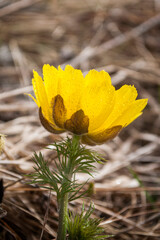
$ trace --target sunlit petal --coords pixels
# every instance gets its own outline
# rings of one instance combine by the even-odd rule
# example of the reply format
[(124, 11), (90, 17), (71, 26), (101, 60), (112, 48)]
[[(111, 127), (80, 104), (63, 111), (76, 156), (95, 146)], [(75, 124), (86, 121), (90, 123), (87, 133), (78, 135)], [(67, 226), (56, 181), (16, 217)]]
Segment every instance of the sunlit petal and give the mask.
[(60, 80), (59, 80), (57, 93), (63, 98), (64, 104), (67, 110), (66, 115), (66, 119), (70, 119), (72, 115), (73, 114), (81, 108), (80, 104), (82, 92), (83, 92), (84, 78), (82, 72), (79, 70), (75, 69), (71, 66), (67, 65), (64, 71), (59, 67), (58, 69), (60, 77)]
[(144, 109), (147, 104), (148, 99), (140, 99), (135, 101), (131, 104), (128, 107), (119, 118), (116, 119), (112, 124), (112, 126), (119, 125), (121, 125), (125, 127), (133, 121), (142, 114), (142, 110)]
[(81, 107), (86, 115), (89, 117), (90, 121), (89, 127), (89, 131), (92, 131), (98, 128), (106, 119), (110, 113), (112, 109), (114, 104), (115, 90), (113, 86), (111, 84), (111, 80), (109, 74), (104, 71), (98, 72), (94, 70), (92, 70), (86, 75), (85, 80), (85, 87), (83, 93), (83, 95), (81, 101)]

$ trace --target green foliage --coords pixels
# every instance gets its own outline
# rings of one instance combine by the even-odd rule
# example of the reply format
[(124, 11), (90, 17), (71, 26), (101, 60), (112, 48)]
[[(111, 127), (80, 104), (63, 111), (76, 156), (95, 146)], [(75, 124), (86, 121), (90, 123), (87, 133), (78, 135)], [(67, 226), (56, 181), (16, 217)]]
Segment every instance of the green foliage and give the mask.
[(54, 172), (53, 172), (49, 169), (48, 164), (44, 159), (42, 154), (40, 152), (38, 156), (35, 152), (33, 160), (35, 164), (34, 168), (35, 170), (35, 172), (27, 176), (30, 177), (32, 179), (32, 183), (37, 184), (40, 186), (44, 186), (42, 187), (58, 192), (58, 183), (62, 182), (61, 181), (61, 179), (59, 175)]
[(34, 168), (35, 172), (29, 175), (32, 180), (32, 183), (38, 184), (39, 186), (50, 189), (56, 192), (58, 201), (63, 198), (66, 193), (69, 193), (69, 201), (71, 201), (81, 197), (86, 194), (88, 190), (84, 192), (81, 191), (86, 182), (82, 184), (77, 183), (75, 179), (75, 174), (80, 172), (85, 173), (91, 176), (93, 171), (95, 171), (95, 165), (94, 167), (95, 162), (101, 163), (103, 159), (101, 158), (99, 154), (87, 149), (79, 143), (79, 137), (75, 135), (73, 139), (67, 138), (68, 140), (57, 143), (50, 145), (55, 148), (57, 153), (58, 161), (55, 162), (57, 169), (51, 170), (48, 165), (48, 164), (44, 159), (40, 152), (38, 156), (35, 152), (33, 160), (35, 164)]
[(90, 218), (91, 214), (93, 213), (94, 209), (93, 205), (91, 204), (89, 208), (85, 214), (84, 206), (83, 204), (81, 215), (76, 214), (74, 217), (71, 212), (69, 213), (68, 218), (68, 228), (67, 226), (68, 232), (68, 240), (103, 240), (112, 236), (104, 235), (104, 229), (101, 227), (99, 225), (101, 221), (102, 220), (98, 219), (94, 218), (95, 219)]
[[(91, 172), (95, 170), (95, 166), (93, 164), (96, 162), (102, 163), (102, 159), (100, 155), (99, 154), (88, 149), (87, 149), (78, 142), (74, 144), (73, 145), (73, 140), (69, 138), (67, 138), (67, 140), (62, 142), (53, 144), (54, 147), (56, 147), (57, 155), (58, 153), (58, 158), (60, 165), (56, 167), (63, 172), (65, 172), (65, 171), (68, 166), (67, 158), (71, 160), (71, 162), (73, 173), (76, 173), (81, 172), (86, 173), (92, 176)], [(74, 136), (77, 137), (79, 136)]]
[(74, 135), (72, 139), (68, 138), (66, 139), (68, 140), (52, 144), (49, 149), (53, 150), (53, 146), (57, 153), (56, 168), (52, 169), (49, 166), (48, 162), (45, 161), (41, 153), (37, 154), (35, 152), (33, 160), (35, 164), (34, 168), (36, 172), (34, 172), (28, 176), (32, 179), (32, 183), (37, 184), (42, 187), (55, 191), (57, 193), (57, 197), (59, 213), (59, 218), (58, 235), (57, 239), (66, 239), (67, 230), (69, 235), (68, 240), (86, 240), (97, 239), (101, 240), (105, 239), (109, 237), (104, 235), (104, 229), (99, 226), (100, 220), (98, 219), (91, 219), (90, 217), (93, 211), (93, 206), (91, 205), (86, 213), (84, 211), (84, 206), (82, 209), (82, 213), (73, 217), (71, 213), (68, 216), (68, 201), (74, 200), (83, 196), (87, 193), (89, 195), (93, 194), (94, 187), (91, 183), (87, 191), (82, 191), (83, 186), (87, 183), (80, 184), (76, 180), (76, 173), (85, 173), (92, 177), (92, 172), (96, 171), (95, 163), (101, 163), (105, 160), (97, 153), (85, 148), (79, 141), (81, 137)]

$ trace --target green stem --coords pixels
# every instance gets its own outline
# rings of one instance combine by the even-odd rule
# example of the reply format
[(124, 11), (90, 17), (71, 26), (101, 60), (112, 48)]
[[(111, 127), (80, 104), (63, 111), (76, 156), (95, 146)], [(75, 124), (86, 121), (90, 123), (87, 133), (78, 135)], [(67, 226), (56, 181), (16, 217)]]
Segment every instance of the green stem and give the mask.
[[(64, 240), (66, 239), (67, 227), (67, 223), (68, 205), (68, 193), (64, 193), (59, 202), (59, 222), (58, 231), (57, 240)], [(70, 180), (72, 179), (73, 171), (73, 164), (74, 159), (70, 158), (68, 160), (68, 167), (66, 169), (65, 174), (64, 172), (65, 177), (62, 182), (62, 191), (62, 193), (64, 189), (63, 188), (65, 188), (65, 184), (68, 178), (68, 180)], [(76, 135), (74, 135), (72, 141), (72, 145), (73, 149), (76, 149), (78, 144), (79, 144), (80, 137)]]
[(67, 225), (68, 204), (68, 193), (66, 193), (64, 197), (65, 198), (62, 198), (59, 205), (60, 205), (59, 210), (59, 220), (58, 233), (57, 240), (64, 240), (66, 239)]

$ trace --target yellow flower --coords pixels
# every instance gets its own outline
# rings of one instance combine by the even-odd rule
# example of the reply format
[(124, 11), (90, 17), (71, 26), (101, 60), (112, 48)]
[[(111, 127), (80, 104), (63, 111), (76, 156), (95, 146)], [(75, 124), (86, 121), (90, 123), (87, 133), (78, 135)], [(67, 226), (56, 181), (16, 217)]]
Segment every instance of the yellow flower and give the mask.
[(53, 133), (61, 133), (65, 131), (68, 131), (78, 135), (82, 135), (82, 142), (92, 145), (97, 144), (101, 144), (110, 139), (114, 138), (119, 133), (121, 129), (125, 127), (141, 115), (143, 110), (147, 103), (147, 99), (136, 100), (137, 92), (134, 86), (125, 85), (116, 91), (112, 84), (111, 79), (108, 73), (104, 71), (100, 71), (92, 70), (84, 77), (81, 71), (67, 65), (63, 71), (59, 65), (58, 69), (49, 65), (43, 65), (43, 81), (36, 71), (33, 71), (34, 76), (32, 82), (36, 99), (31, 96), (39, 107), (39, 114), (42, 125), (49, 131)]

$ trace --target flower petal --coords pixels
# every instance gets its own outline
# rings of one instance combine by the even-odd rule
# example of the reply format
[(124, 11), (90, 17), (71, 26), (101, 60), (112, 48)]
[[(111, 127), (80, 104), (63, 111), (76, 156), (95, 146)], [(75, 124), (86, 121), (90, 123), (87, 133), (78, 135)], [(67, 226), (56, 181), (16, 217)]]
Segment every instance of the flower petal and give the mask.
[(40, 105), (38, 101), (30, 94), (26, 94), (28, 93), (24, 94), (32, 98), (33, 100), (37, 105), (38, 107)]
[(110, 113), (108, 117), (105, 121), (97, 130), (99, 133), (99, 131), (101, 132), (105, 130), (103, 129), (107, 129), (111, 127), (112, 126), (119, 125), (123, 125), (121, 124), (112, 124), (116, 121), (115, 120), (119, 118), (128, 107), (131, 103), (135, 102), (135, 100), (137, 96), (137, 92), (134, 86), (124, 85), (119, 89), (115, 91), (115, 100), (114, 107), (113, 105)]
[(41, 108), (39, 108), (39, 116), (41, 123), (44, 128), (50, 132), (55, 134), (59, 134), (65, 131), (65, 130), (58, 128), (57, 127), (57, 126), (48, 122), (43, 115), (42, 112)]
[(64, 104), (63, 98), (59, 95), (57, 95), (53, 100), (53, 119), (56, 125), (60, 128), (64, 129), (64, 125), (66, 118), (66, 113), (67, 111)]
[(48, 100), (44, 85), (42, 78), (40, 77), (36, 71), (33, 71), (34, 77), (32, 80), (32, 84), (33, 84), (34, 91), (36, 98), (38, 106), (42, 108), (42, 112), (44, 116), (45, 116), (47, 120), (51, 121), (50, 117), (49, 106)]
[(145, 107), (147, 105), (148, 99), (139, 99), (141, 100), (137, 100), (128, 106), (128, 108), (123, 112), (124, 113), (112, 123), (112, 127), (114, 125), (123, 125), (121, 126), (125, 127), (137, 118), (142, 114), (142, 111)]
[(51, 102), (52, 100), (58, 93), (57, 94), (58, 89), (58, 85), (59, 79), (60, 79), (58, 70), (54, 67), (49, 65), (50, 64), (45, 64), (43, 67), (43, 76), (45, 88), (48, 98), (48, 102)]
[(64, 103), (65, 106), (67, 110), (66, 117), (68, 119), (70, 119), (72, 115), (73, 114), (77, 111), (81, 109), (80, 103), (82, 92), (83, 92), (84, 78), (82, 73), (81, 70), (74, 69), (72, 66), (68, 65), (66, 65), (64, 72), (59, 66), (58, 70), (59, 74), (60, 81), (59, 79), (57, 94), (60, 94), (63, 99)]
[(113, 86), (111, 84), (111, 80), (109, 74), (104, 71), (98, 72), (94, 70), (92, 70), (86, 75), (85, 80), (85, 85), (81, 102), (81, 107), (86, 115), (88, 116), (90, 121), (89, 124), (89, 132), (91, 132), (99, 127), (106, 119), (111, 111), (113, 107), (114, 101), (114, 96), (115, 90)]
[(107, 141), (112, 139), (116, 136), (117, 136), (120, 131), (122, 128), (122, 126), (120, 125), (119, 125), (106, 129), (105, 130), (98, 133), (92, 134), (88, 134), (87, 136), (89, 139), (97, 144), (101, 144)]
[(66, 129), (71, 132), (78, 135), (84, 134), (88, 132), (89, 120), (89, 118), (84, 114), (83, 110), (80, 110), (76, 112), (71, 116), (71, 118), (65, 122), (65, 129)]
[(82, 143), (85, 144), (92, 146), (95, 146), (97, 144), (91, 140), (88, 136), (89, 135), (82, 135), (81, 140)]

